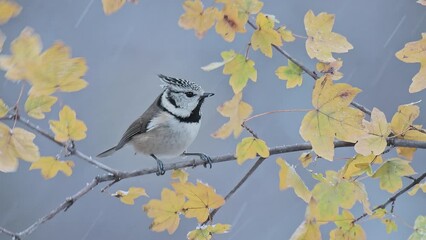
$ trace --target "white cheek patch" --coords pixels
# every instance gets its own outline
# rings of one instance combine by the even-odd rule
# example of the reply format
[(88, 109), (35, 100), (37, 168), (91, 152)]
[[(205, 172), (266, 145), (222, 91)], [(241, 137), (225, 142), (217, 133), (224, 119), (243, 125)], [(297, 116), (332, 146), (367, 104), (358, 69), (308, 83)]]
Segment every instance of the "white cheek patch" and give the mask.
[(177, 116), (182, 117), (186, 117), (190, 116), (191, 113), (192, 112), (187, 109), (181, 108), (177, 108), (169, 102), (169, 101), (166, 96), (166, 94), (163, 94), (161, 104), (162, 102), (163, 107), (169, 111), (170, 112)]

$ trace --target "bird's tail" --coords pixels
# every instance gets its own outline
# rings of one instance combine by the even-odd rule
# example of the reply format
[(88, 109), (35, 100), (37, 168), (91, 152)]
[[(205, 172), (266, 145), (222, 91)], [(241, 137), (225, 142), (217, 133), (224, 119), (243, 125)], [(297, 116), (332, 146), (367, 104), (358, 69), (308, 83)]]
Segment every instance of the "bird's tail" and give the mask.
[(116, 147), (113, 147), (97, 155), (96, 157), (100, 158), (107, 157), (111, 155), (116, 151)]

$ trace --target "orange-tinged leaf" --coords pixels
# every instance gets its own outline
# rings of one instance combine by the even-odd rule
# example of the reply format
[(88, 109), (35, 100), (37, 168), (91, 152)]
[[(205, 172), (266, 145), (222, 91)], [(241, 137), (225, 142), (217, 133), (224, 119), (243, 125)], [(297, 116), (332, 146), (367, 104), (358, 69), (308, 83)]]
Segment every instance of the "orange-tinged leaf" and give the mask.
[(64, 142), (69, 140), (78, 141), (86, 138), (86, 134), (87, 128), (83, 121), (76, 119), (76, 114), (74, 110), (72, 110), (69, 106), (65, 105), (59, 113), (59, 121), (50, 120), (49, 122), (51, 130), (55, 133), (55, 140), (57, 141)]
[(258, 13), (256, 20), (257, 28), (253, 34), (251, 40), (251, 44), (254, 50), (260, 49), (265, 56), (272, 57), (272, 45), (281, 46), (282, 42), (280, 34), (274, 28), (274, 20), (270, 18), (262, 13)]
[(404, 62), (409, 63), (420, 63), (420, 69), (418, 73), (413, 77), (412, 82), (409, 88), (409, 93), (413, 93), (421, 91), (426, 88), (426, 51), (424, 50), (426, 47), (426, 33), (422, 33), (422, 39), (414, 42), (410, 42), (405, 44), (404, 48), (399, 51), (395, 54), (398, 59)]
[(110, 15), (115, 12), (122, 8), (126, 2), (126, 0), (102, 0), (103, 10), (106, 15)]
[(286, 30), (286, 26), (282, 26), (277, 29), (279, 30), (277, 30), (281, 37), (283, 41), (288, 42), (292, 42), (296, 39), (295, 38), (291, 30), (287, 29)]
[(9, 109), (7, 105), (6, 105), (2, 99), (0, 99), (0, 118), (6, 116), (7, 112), (8, 114)]
[(412, 160), (415, 152), (416, 150), (416, 148), (404, 147), (397, 147), (396, 149), (398, 156), (399, 156), (407, 160)]
[(32, 87), (30, 90), (30, 94), (39, 95), (49, 95), (57, 91), (70, 92), (79, 91), (87, 86), (87, 82), (80, 78), (86, 73), (87, 69), (86, 63), (84, 58), (70, 58), (70, 49), (64, 44), (60, 42), (56, 42), (54, 45), (42, 53), (33, 64), (27, 66), (27, 78), (32, 83)]
[(0, 25), (3, 24), (7, 23), (10, 19), (10, 18), (15, 17), (21, 12), (22, 8), (19, 4), (14, 1), (10, 0), (0, 0)]
[(217, 33), (223, 37), (225, 41), (232, 42), (235, 38), (235, 33), (238, 32), (242, 33), (246, 32), (245, 25), (249, 17), (245, 14), (240, 14), (237, 6), (233, 4), (226, 4), (222, 10), (217, 12), (217, 22), (215, 28)]
[(173, 182), (172, 185), (176, 192), (188, 198), (183, 207), (185, 216), (188, 218), (197, 218), (198, 222), (204, 222), (208, 217), (211, 209), (215, 209), (221, 207), (225, 202), (224, 198), (216, 193), (214, 189), (206, 184), (197, 181), (196, 185), (188, 182), (184, 183), (178, 182)]
[(292, 166), (290, 166), (284, 159), (280, 158), (279, 157), (276, 161), (276, 162), (280, 167), (279, 177), (280, 181), (280, 190), (284, 190), (291, 187), (294, 189), (295, 194), (306, 202), (309, 203), (309, 202), (311, 198), (311, 193), (303, 181)]
[(142, 196), (144, 196), (148, 197), (148, 196), (144, 188), (136, 187), (131, 187), (127, 190), (129, 191), (124, 191), (120, 190), (113, 194), (111, 195), (114, 197), (115, 197), (119, 198), (122, 203), (129, 205), (134, 205), (134, 200)]
[(18, 158), (30, 162), (34, 162), (38, 160), (40, 156), (38, 147), (33, 143), (35, 136), (36, 135), (24, 129), (16, 127), (14, 129), (10, 129), (6, 124), (0, 123), (0, 171), (5, 172), (13, 172), (17, 170), (18, 166)]
[(408, 240), (424, 240), (426, 237), (426, 216), (419, 215), (416, 219), (415, 222), (414, 227), (414, 231), (410, 236)]
[(386, 119), (386, 115), (377, 108), (373, 108), (371, 115), (371, 122), (363, 121), (363, 125), (367, 131), (366, 135), (362, 136), (355, 145), (356, 152), (366, 156), (370, 155), (372, 152), (375, 156), (381, 154), (385, 149), (387, 145), (387, 138), (391, 132), (391, 128)]
[(287, 81), (286, 86), (286, 88), (293, 88), (302, 84), (302, 80), (303, 80), (302, 76), (303, 70), (297, 65), (292, 62), (293, 61), (288, 60), (288, 66), (281, 66), (276, 69), (275, 73), (278, 78), (282, 80), (286, 80)]
[(40, 169), (41, 171), (41, 175), (42, 175), (44, 179), (50, 179), (56, 176), (59, 171), (63, 172), (66, 176), (71, 176), (72, 174), (72, 167), (74, 167), (74, 162), (72, 161), (60, 161), (55, 158), (55, 157), (48, 156), (46, 157), (40, 157), (40, 159), (32, 163), (29, 169), (29, 170)]
[(420, 113), (420, 110), (418, 106), (413, 104), (407, 104), (405, 105), (401, 105), (398, 107), (398, 111), (395, 113), (391, 121), (391, 129), (394, 134), (398, 136), (404, 135), (409, 129), (410, 127), (413, 123), (415, 119), (417, 119)]
[(412, 196), (416, 194), (419, 189), (421, 189), (425, 194), (426, 192), (426, 182), (422, 182), (424, 183), (417, 184), (409, 191), (408, 192), (409, 195)]
[(326, 75), (316, 81), (312, 97), (312, 103), (315, 109), (308, 112), (303, 119), (300, 129), (300, 134), (305, 141), (310, 141), (316, 154), (328, 160), (333, 160), (334, 154), (334, 146), (333, 142), (335, 137), (341, 140), (351, 142), (356, 142), (360, 136), (364, 135), (364, 131), (362, 121), (364, 115), (360, 110), (347, 107), (361, 90), (348, 84), (333, 84), (332, 79)]
[(234, 96), (231, 100), (226, 102), (217, 108), (217, 110), (222, 116), (230, 118), (228, 122), (226, 123), (212, 135), (215, 138), (220, 138), (224, 139), (228, 137), (232, 132), (235, 138), (239, 136), (242, 130), (241, 125), (246, 118), (251, 114), (253, 110), (251, 106), (247, 103), (242, 101), (242, 93), (240, 92)]
[(53, 96), (42, 95), (38, 96), (30, 95), (27, 99), (25, 103), (25, 110), (29, 116), (30, 116), (36, 119), (42, 119), (45, 117), (44, 113), (52, 111), (51, 110), (51, 106), (57, 101), (57, 97)]
[(313, 157), (311, 152), (304, 152), (306, 153), (302, 153), (299, 158), (298, 158), (304, 168), (305, 168), (313, 161)]
[(237, 144), (236, 151), (237, 163), (241, 165), (242, 164), (247, 160), (250, 159), (254, 158), (258, 155), (264, 158), (270, 157), (269, 156), (269, 151), (268, 147), (265, 142), (261, 139), (252, 137), (247, 137), (241, 140), (241, 142)]
[(345, 165), (341, 172), (343, 178), (348, 179), (354, 176), (358, 176), (364, 174), (362, 173), (367, 172), (367, 174), (372, 175), (372, 170), (371, 166), (373, 163), (378, 164), (383, 162), (382, 156), (381, 155), (377, 155), (371, 154), (367, 156), (364, 156), (360, 154), (357, 154), (356, 156), (348, 160)]
[(173, 191), (169, 189), (164, 188), (161, 193), (161, 200), (156, 199), (150, 200), (147, 204), (143, 206), (143, 210), (147, 213), (148, 217), (154, 218), (152, 223), (149, 228), (154, 231), (159, 232), (167, 230), (170, 235), (175, 232), (180, 222), (180, 218), (179, 216), (182, 212), (183, 207), (185, 202), (185, 198), (183, 195), (177, 194)]
[(353, 46), (349, 43), (345, 37), (339, 34), (332, 32), (332, 30), (334, 23), (334, 15), (323, 12), (315, 16), (311, 9), (306, 14), (304, 20), (305, 27), (308, 37), (306, 41), (306, 49), (308, 54), (310, 58), (316, 58), (320, 61), (325, 62), (332, 62), (336, 60), (332, 55), (333, 52), (338, 53), (344, 53), (353, 48)]
[(404, 160), (396, 158), (392, 158), (387, 161), (381, 166), (376, 171), (371, 178), (380, 178), (380, 188), (389, 192), (393, 193), (402, 188), (402, 181), (401, 176), (409, 176), (415, 174), (415, 172), (411, 166), (409, 161)]
[(179, 181), (183, 183), (187, 182), (188, 178), (188, 174), (189, 175), (185, 170), (181, 169), (174, 169), (171, 175), (172, 180), (173, 179), (179, 179)]
[(27, 79), (27, 70), (28, 66), (34, 64), (34, 62), (38, 57), (41, 52), (42, 46), (41, 41), (39, 35), (34, 32), (32, 28), (27, 27), (22, 30), (19, 37), (12, 41), (11, 46), (11, 55), (0, 55), (0, 68), (6, 72), (5, 77), (10, 80), (18, 80)]
[(185, 29), (194, 29), (195, 33), (198, 38), (202, 38), (207, 31), (214, 25), (216, 18), (217, 13), (218, 9), (211, 7), (204, 9), (202, 2), (199, 0), (188, 0), (183, 3), (183, 7), (185, 11), (185, 13), (181, 15), (178, 22), (179, 26)]
[[(237, 54), (231, 61), (227, 62), (224, 66), (223, 73), (227, 75), (231, 75), (229, 82), (235, 94), (241, 92), (246, 85), (249, 79), (256, 82), (257, 78), (257, 71), (254, 67), (255, 64), (253, 60), (247, 59), (242, 54)], [(222, 54), (224, 61), (228, 60)]]
[(329, 63), (319, 62), (316, 64), (316, 68), (320, 73), (327, 74), (331, 75), (331, 78), (334, 80), (338, 80), (342, 78), (343, 76), (343, 74), (342, 73), (338, 71), (342, 66), (343, 65), (343, 61), (340, 59), (336, 59), (338, 60)]
[(190, 240), (211, 240), (213, 234), (221, 234), (226, 233), (230, 230), (231, 226), (232, 225), (227, 224), (223, 224), (217, 223), (219, 224), (209, 225), (203, 225), (198, 227), (194, 230), (189, 232), (187, 235), (187, 239)]
[(330, 230), (329, 236), (330, 234), (330, 240), (364, 240), (366, 239), (366, 235), (361, 225), (355, 224), (353, 223), (354, 217), (348, 210), (343, 210), (341, 215), (339, 215), (335, 221), (334, 221), (336, 225), (336, 228), (331, 231)]

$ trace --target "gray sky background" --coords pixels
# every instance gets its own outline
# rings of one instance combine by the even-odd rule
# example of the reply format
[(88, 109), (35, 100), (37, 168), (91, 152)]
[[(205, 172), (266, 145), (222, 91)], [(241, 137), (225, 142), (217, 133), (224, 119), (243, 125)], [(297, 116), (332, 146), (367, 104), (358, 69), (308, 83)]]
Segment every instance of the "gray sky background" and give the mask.
[[(138, 5), (127, 4), (116, 14), (105, 16), (100, 1), (78, 1), (68, 0), (52, 1), (35, 0), (31, 1), (18, 1), (23, 7), (22, 13), (1, 28), (8, 37), (3, 52), (8, 54), (10, 41), (17, 37), (25, 26), (31, 26), (41, 36), (45, 50), (57, 40), (61, 40), (71, 47), (73, 56), (86, 58), (89, 69), (85, 77), (90, 86), (78, 93), (56, 94), (60, 99), (46, 118), (57, 119), (59, 109), (66, 103), (76, 110), (78, 118), (85, 121), (88, 128), (87, 138), (77, 143), (78, 149), (92, 156), (114, 145), (131, 122), (147, 108), (161, 91), (158, 73), (184, 78), (197, 82), (207, 91), (217, 93), (214, 97), (207, 99), (203, 109), (203, 124), (197, 139), (188, 150), (202, 152), (214, 156), (232, 153), (239, 140), (231, 137), (225, 140), (214, 139), (209, 135), (227, 121), (215, 109), (233, 96), (227, 77), (218, 70), (206, 73), (199, 67), (221, 59), (219, 52), (232, 49), (243, 53), (253, 30), (247, 27), (248, 34), (238, 35), (233, 43), (227, 43), (211, 29), (201, 41), (194, 36), (194, 32), (181, 29), (176, 23), (183, 12), (182, 1), (155, 1), (141, 0)], [(302, 18), (310, 8), (317, 14), (323, 11), (336, 14), (336, 21), (333, 30), (345, 36), (354, 47), (349, 53), (336, 55), (344, 60), (342, 71), (345, 76), (341, 81), (363, 89), (356, 100), (369, 108), (376, 107), (385, 112), (389, 122), (398, 105), (422, 100), (426, 93), (408, 94), (411, 78), (419, 71), (419, 64), (406, 64), (396, 59), (394, 54), (408, 42), (420, 40), (422, 32), (426, 32), (426, 9), (414, 1), (388, 0), (331, 1), (283, 0), (279, 1), (265, 1), (263, 12), (274, 15), (296, 34), (306, 35)], [(233, 224), (231, 232), (214, 239), (288, 239), (304, 218), (306, 204), (290, 190), (282, 192), (278, 187), (278, 167), (273, 156), (262, 165), (215, 217), (215, 222)], [(155, 233), (147, 229), (151, 221), (141, 209), (148, 199), (138, 199), (134, 206), (125, 205), (97, 188), (74, 204), (67, 212), (61, 213), (35, 231), (28, 239), (127, 239), (184, 239), (187, 232), (197, 227), (196, 220), (182, 218), (180, 226), (173, 236), (164, 233)], [(0, 225), (15, 232), (24, 229), (80, 189), (95, 176), (104, 173), (79, 159), (72, 158), (76, 164), (72, 177), (59, 176), (49, 181), (43, 180), (39, 171), (28, 171), (29, 164), (21, 160), (18, 172), (10, 174), (0, 173)], [(287, 64), (287, 60), (275, 52), (271, 60), (258, 51), (251, 51), (250, 56), (256, 63), (258, 83), (249, 82), (244, 92), (244, 100), (252, 105), (255, 113), (278, 109), (310, 108), (313, 81), (305, 74), (303, 87), (287, 90), (284, 81), (278, 80), (274, 73), (276, 67)], [(426, 196), (422, 192), (413, 197), (405, 195), (397, 199), (395, 210), (398, 231), (388, 235), (383, 224), (376, 220), (361, 221), (369, 239), (406, 239), (412, 231), (406, 224), (413, 225), (415, 217), (420, 214), (426, 215)], [(270, 147), (303, 142), (298, 132), (303, 113), (281, 113), (267, 116), (254, 120), (249, 124)], [(236, 162), (215, 164), (212, 169), (197, 168), (188, 170), (192, 183), (199, 179), (215, 187), (218, 193), (225, 195), (242, 177), (255, 161), (249, 161), (240, 167)], [(135, 155), (129, 146), (102, 162), (116, 169), (131, 170), (155, 166), (155, 161), (145, 156)], [(144, 187), (152, 198), (159, 198), (162, 187), (170, 188), (170, 172), (162, 177), (153, 175), (129, 179), (114, 185), (110, 191), (136, 186)], [(286, 43), (283, 48), (312, 70), (316, 62), (308, 58), (304, 47), (304, 39), (298, 39), (293, 43)], [(378, 180), (366, 180), (371, 206), (383, 203), (391, 194), (380, 190)], [(0, 97), (10, 104), (15, 102), (20, 87), (0, 76)], [(311, 190), (316, 182), (298, 163), (299, 153), (282, 155), (288, 162), (298, 165), (297, 170)], [(56, 155), (60, 149), (39, 135), (35, 141), (41, 148), (42, 155)], [(339, 159), (332, 162), (320, 160), (310, 167), (319, 172), (330, 168), (338, 169), (345, 163)], [(412, 165), (419, 172), (425, 172), (426, 151), (418, 150)], [(336, 150), (336, 159), (352, 157), (353, 150)], [(420, 102), (421, 114), (416, 123), (425, 123), (426, 102)], [(328, 239), (328, 232), (335, 226), (330, 224), (323, 228), (323, 238)], [(363, 212), (358, 203), (353, 212), (357, 217)], [(48, 129), (47, 121), (34, 121), (44, 129)], [(10, 238), (0, 234), (1, 240)]]

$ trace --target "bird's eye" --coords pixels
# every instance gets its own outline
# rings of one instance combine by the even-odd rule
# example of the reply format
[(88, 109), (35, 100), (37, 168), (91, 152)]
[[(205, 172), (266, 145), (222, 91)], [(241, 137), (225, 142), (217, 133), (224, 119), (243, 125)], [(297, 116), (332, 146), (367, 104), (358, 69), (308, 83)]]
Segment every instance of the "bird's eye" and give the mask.
[(188, 97), (193, 97), (194, 95), (194, 93), (192, 92), (185, 92), (185, 95)]

